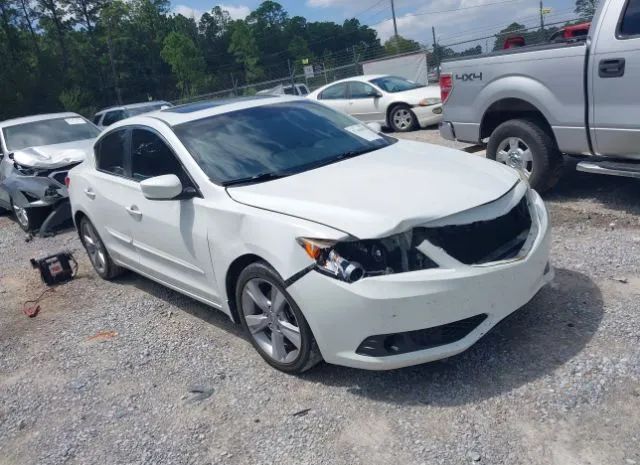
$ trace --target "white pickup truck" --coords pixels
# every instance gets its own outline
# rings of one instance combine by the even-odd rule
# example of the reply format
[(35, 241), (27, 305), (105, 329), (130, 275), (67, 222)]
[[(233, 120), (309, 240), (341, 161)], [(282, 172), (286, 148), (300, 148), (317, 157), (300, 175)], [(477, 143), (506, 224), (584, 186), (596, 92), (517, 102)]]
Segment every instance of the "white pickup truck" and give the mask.
[(481, 56), (453, 60), (443, 63), (440, 84), (445, 113), (439, 130), (445, 139), (474, 143), (487, 143), (487, 157), (525, 171), (533, 187), (541, 191), (549, 189), (558, 181), (561, 171), (563, 154), (587, 156), (578, 165), (578, 170), (597, 173), (640, 178), (640, 0), (601, 0), (586, 38), (558, 43), (507, 49)]

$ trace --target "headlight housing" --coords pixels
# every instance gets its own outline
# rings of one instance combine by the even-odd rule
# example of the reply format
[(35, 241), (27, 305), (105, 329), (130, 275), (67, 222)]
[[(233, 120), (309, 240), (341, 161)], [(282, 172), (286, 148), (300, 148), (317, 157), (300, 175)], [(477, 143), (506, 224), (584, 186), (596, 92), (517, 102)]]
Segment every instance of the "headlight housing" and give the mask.
[(438, 104), (442, 103), (440, 98), (432, 97), (434, 98), (426, 98), (421, 100), (418, 105), (421, 106), (429, 106)]
[(437, 268), (437, 264), (417, 248), (425, 239), (418, 229), (381, 239), (336, 241), (310, 238), (297, 238), (298, 242), (305, 250), (309, 257), (315, 261), (317, 271), (337, 279), (351, 283), (366, 277)]

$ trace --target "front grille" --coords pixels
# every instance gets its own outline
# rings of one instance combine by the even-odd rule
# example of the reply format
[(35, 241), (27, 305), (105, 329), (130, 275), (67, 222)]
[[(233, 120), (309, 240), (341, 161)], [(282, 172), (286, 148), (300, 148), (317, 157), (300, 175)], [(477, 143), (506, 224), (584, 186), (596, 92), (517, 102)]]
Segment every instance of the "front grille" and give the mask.
[(406, 332), (371, 336), (366, 338), (357, 348), (356, 353), (363, 355), (375, 357), (394, 355), (428, 349), (453, 343), (464, 338), (475, 329), (487, 318), (487, 314), (479, 314), (465, 319), (434, 327)]
[(527, 239), (532, 223), (526, 196), (521, 201), (513, 209), (503, 216), (490, 220), (480, 221), (465, 225), (455, 225), (432, 228), (419, 228), (427, 240), (436, 246), (441, 248), (454, 258), (464, 264), (480, 264), (509, 259), (517, 256)]

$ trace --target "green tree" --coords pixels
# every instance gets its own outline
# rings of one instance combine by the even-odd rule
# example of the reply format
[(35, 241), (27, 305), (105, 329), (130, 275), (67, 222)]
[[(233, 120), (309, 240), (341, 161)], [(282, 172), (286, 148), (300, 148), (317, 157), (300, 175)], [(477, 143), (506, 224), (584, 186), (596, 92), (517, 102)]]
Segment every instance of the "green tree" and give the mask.
[(392, 37), (385, 42), (384, 47), (385, 51), (390, 55), (416, 51), (422, 49), (419, 43), (413, 40), (404, 38), (399, 35)]
[(598, 0), (576, 0), (575, 4), (575, 8), (574, 12), (578, 14), (581, 18), (587, 20), (591, 20), (595, 13), (598, 4)]
[(252, 33), (248, 25), (245, 21), (236, 21), (232, 27), (232, 31), (229, 52), (233, 54), (237, 63), (242, 65), (246, 81), (249, 83), (258, 81), (263, 75), (263, 71), (259, 64), (259, 51)]
[(175, 32), (171, 32), (164, 40), (164, 46), (161, 52), (161, 58), (169, 64), (177, 80), (177, 87), (180, 89), (182, 98), (197, 94), (196, 93), (199, 87), (204, 83), (205, 77), (205, 63), (201, 53), (194, 43), (190, 38), (183, 34)]

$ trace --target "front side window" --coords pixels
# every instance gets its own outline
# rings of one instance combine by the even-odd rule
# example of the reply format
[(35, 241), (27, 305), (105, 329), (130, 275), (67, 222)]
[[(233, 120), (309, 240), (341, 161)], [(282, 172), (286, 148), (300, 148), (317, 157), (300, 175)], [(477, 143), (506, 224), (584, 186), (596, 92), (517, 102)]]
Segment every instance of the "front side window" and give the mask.
[(628, 0), (619, 28), (619, 35), (623, 37), (640, 35), (640, 0)]
[(361, 82), (354, 82), (356, 81), (350, 83), (350, 94), (352, 99), (361, 99), (372, 98), (377, 97), (378, 93), (371, 85)]
[(126, 163), (125, 165), (127, 146), (127, 131), (123, 129), (115, 131), (107, 135), (101, 139), (96, 148), (96, 168), (101, 171), (121, 176), (126, 176)]
[(185, 175), (181, 165), (171, 150), (163, 140), (156, 134), (148, 130), (134, 129), (132, 132), (131, 155), (131, 160), (132, 176), (134, 180), (141, 181), (152, 177), (170, 174), (174, 174), (180, 178), (183, 183), (185, 182)]
[(320, 99), (324, 100), (341, 99), (347, 99), (347, 83), (341, 83), (332, 86), (324, 90), (320, 95)]
[(425, 86), (408, 80), (404, 78), (395, 76), (384, 76), (386, 77), (377, 78), (369, 81), (389, 93), (393, 93), (411, 90), (423, 87)]
[[(243, 182), (259, 182), (254, 180), (268, 176), (279, 177), (294, 174), (388, 146), (395, 140), (371, 130), (353, 118), (319, 104), (307, 101), (296, 101), (259, 106), (208, 117), (176, 126), (174, 131), (204, 172), (215, 182), (225, 185)], [(327, 178), (327, 187), (333, 181)]]
[(104, 116), (103, 122), (103, 126), (108, 126), (112, 124), (125, 118), (126, 118), (126, 115), (124, 110), (114, 110), (116, 111), (111, 111), (106, 113)]
[(34, 147), (66, 143), (81, 140), (91, 139), (97, 137), (99, 133), (98, 129), (82, 117), (76, 116), (75, 117), (57, 118), (9, 126), (3, 129), (5, 142), (8, 151), (10, 152), (30, 147)]

